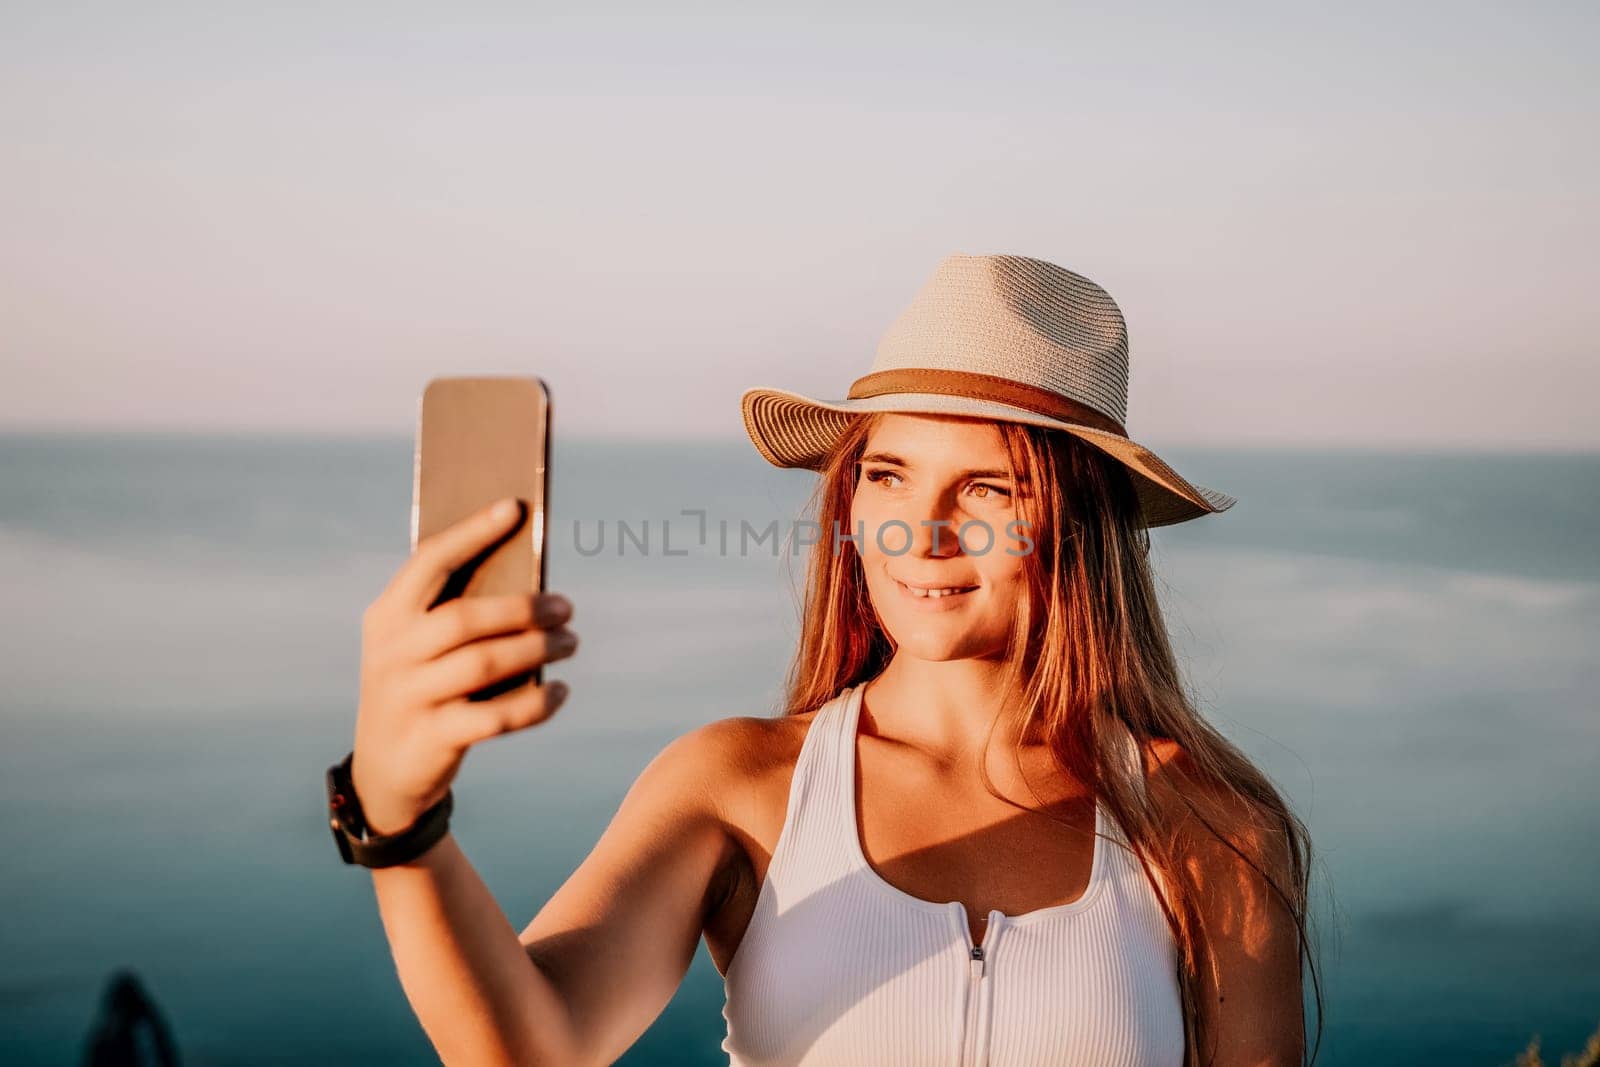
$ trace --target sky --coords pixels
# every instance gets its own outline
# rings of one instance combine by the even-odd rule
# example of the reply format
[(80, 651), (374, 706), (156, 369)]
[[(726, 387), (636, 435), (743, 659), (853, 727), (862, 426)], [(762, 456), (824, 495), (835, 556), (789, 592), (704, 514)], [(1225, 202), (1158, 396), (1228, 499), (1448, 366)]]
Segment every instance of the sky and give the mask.
[(837, 400), (870, 367), (878, 339), (945, 255), (1007, 253), (1047, 259), (1099, 282), (1122, 307), (1131, 340), (1130, 435), (1151, 445), (1560, 449), (1598, 448), (1600, 181), (1600, 7), (1574, 4), (1141, 4), (697, 5), (12, 3), (0, 6), (0, 430), (67, 429), (413, 433), (420, 390), (432, 376), (535, 373), (551, 383), (557, 434), (742, 439), (739, 393), (760, 384)]

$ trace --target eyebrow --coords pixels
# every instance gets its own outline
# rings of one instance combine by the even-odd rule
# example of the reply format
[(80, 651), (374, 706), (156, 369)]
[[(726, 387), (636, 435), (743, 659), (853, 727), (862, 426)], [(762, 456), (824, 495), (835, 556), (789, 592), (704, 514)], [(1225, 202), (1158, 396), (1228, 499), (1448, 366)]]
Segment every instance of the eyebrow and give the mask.
[[(914, 466), (897, 456), (884, 452), (875, 452), (862, 456), (861, 463), (877, 462), (904, 467), (910, 467)], [(970, 469), (960, 473), (959, 477), (998, 478), (1012, 478), (1011, 471), (1004, 469), (984, 468), (986, 469)]]

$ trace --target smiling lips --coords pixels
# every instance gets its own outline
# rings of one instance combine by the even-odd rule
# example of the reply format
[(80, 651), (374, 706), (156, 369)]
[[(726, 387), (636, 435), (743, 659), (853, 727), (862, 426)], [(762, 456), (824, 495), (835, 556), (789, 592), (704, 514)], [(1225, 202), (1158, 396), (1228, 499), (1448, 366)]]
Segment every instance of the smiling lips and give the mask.
[(977, 585), (937, 587), (910, 585), (895, 579), (897, 585), (907, 594), (915, 599), (940, 599), (962, 595), (976, 589)]

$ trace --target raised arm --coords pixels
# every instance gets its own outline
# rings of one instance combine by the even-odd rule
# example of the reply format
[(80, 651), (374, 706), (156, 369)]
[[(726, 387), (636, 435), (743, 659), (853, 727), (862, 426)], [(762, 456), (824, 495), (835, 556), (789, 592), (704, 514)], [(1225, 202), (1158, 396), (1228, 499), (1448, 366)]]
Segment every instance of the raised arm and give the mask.
[[(446, 1064), (605, 1064), (617, 1058), (657, 1016), (683, 977), (735, 846), (722, 826), (717, 790), (731, 729), (715, 723), (671, 742), (641, 773), (598, 844), (520, 938), (451, 834), (407, 864), (371, 871), (379, 908), (404, 992), (431, 1042)], [(467, 693), (572, 653), (576, 642), (561, 643), (572, 607), (559, 597), (468, 597), (430, 606), (452, 571), (513, 530), (512, 518), (486, 510), (425, 540), (367, 611), (363, 624), (362, 680), (352, 777), (370, 828), (377, 833), (396, 833), (445, 795), (470, 745), (547, 721), (565, 694), (560, 682), (526, 686), (488, 701), (471, 702)]]
[(739, 719), (705, 725), (670, 742), (642, 771), (592, 851), (520, 935), (529, 956), (554, 983), (567, 1010), (578, 1064), (609, 1064), (622, 1055), (656, 1019), (682, 982), (710, 916), (720, 908), (738, 852), (719, 804), (720, 791), (736, 789)]
[(730, 724), (714, 723), (673, 740), (642, 770), (594, 848), (519, 937), (453, 838), (448, 836), (416, 864), (373, 871), (384, 923), (408, 998), (445, 1064), (611, 1064), (631, 1046), (667, 1005), (690, 965), (708, 915), (717, 905), (734, 847), (717, 811), (715, 791), (730, 750)]

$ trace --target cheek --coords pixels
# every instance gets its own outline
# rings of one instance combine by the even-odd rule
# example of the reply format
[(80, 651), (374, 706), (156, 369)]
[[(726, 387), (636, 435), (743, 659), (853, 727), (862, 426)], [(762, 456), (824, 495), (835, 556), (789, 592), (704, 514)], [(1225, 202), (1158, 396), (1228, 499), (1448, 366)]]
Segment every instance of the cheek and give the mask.
[[(892, 523), (896, 516), (880, 507), (875, 508), (869, 503), (861, 502), (852, 505), (850, 514), (841, 527), (839, 535), (841, 545), (845, 536), (856, 537), (855, 550), (868, 562), (892, 556), (907, 545), (907, 531), (897, 524), (891, 524), (885, 530), (884, 523)], [(880, 529), (882, 533), (882, 544), (878, 543)]]
[[(1022, 557), (1008, 554), (1004, 544), (997, 546), (985, 555), (976, 559), (978, 571), (995, 601), (1009, 610), (1019, 597), (1025, 581), (1024, 561)], [(1013, 551), (1021, 551), (1012, 545)]]
[(1010, 612), (1019, 598), (1026, 583), (1029, 545), (1017, 539), (1007, 525), (1011, 516), (999, 516), (983, 520), (993, 532), (992, 541), (985, 532), (975, 530), (967, 543), (970, 547), (969, 555), (989, 592), (991, 601), (1002, 610)]

